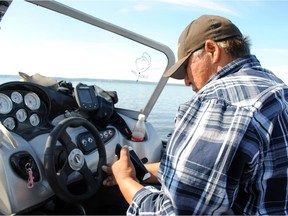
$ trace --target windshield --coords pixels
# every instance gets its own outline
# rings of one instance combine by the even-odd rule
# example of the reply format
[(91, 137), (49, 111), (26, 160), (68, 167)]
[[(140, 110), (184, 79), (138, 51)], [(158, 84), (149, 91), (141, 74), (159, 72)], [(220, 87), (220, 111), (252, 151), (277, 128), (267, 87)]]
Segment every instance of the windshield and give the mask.
[[(138, 43), (76, 20), (23, 1), (14, 1), (6, 15), (8, 19), (3, 19), (1, 34), (1, 47), (10, 53), (1, 53), (1, 59), (8, 63), (1, 67), (1, 74), (6, 73), (6, 74), (17, 75), (18, 71), (30, 74), (39, 73), (46, 76), (55, 77), (58, 79), (72, 79), (73, 82), (80, 82), (79, 78), (84, 79), (95, 79), (99, 80), (95, 84), (106, 90), (116, 90), (114, 84), (119, 81), (123, 82), (122, 88), (117, 90), (120, 97), (124, 97), (130, 89), (135, 89), (135, 93), (139, 99), (133, 105), (136, 110), (142, 109), (155, 88), (155, 84), (159, 81), (167, 65), (167, 59), (165, 55), (148, 47)], [(17, 16), (20, 20), (13, 18), (14, 11), (18, 11), (18, 7), (26, 9), (21, 11), (22, 14)], [(123, 108), (129, 108), (127, 103), (120, 103), (124, 100), (120, 99), (117, 105)], [(14, 24), (19, 22), (23, 23), (20, 29), (16, 29)], [(14, 59), (20, 59), (20, 62), (14, 62)], [(149, 85), (144, 85), (141, 83), (149, 83)], [(37, 31), (30, 31), (37, 28)], [(62, 20), (60, 25), (58, 20)]]
[[(73, 86), (81, 82), (90, 85), (96, 85), (107, 91), (116, 91), (118, 96), (117, 108), (133, 110), (142, 113), (146, 106), (146, 117), (158, 128), (161, 136), (166, 136), (173, 128), (175, 115), (179, 102), (183, 102), (191, 97), (191, 90), (180, 85), (176, 89), (174, 85), (167, 86), (157, 102), (157, 98), (168, 80), (163, 80), (162, 76), (168, 64), (167, 56), (162, 52), (132, 40), (61, 14), (37, 6), (28, 2), (19, 0), (12, 3), (1, 23), (0, 46), (5, 52), (0, 53), (2, 64), (0, 68), (0, 74), (5, 74), (1, 79), (1, 83), (19, 80), (18, 72), (23, 72), (30, 75), (37, 73), (63, 81), (72, 82)], [(62, 1), (74, 8), (75, 1)], [(171, 96), (177, 96), (171, 104)], [(156, 92), (157, 93), (151, 100), (151, 95)], [(158, 90), (159, 81), (163, 82)], [(160, 113), (165, 113), (165, 117), (161, 117)], [(174, 53), (172, 59), (174, 62)]]

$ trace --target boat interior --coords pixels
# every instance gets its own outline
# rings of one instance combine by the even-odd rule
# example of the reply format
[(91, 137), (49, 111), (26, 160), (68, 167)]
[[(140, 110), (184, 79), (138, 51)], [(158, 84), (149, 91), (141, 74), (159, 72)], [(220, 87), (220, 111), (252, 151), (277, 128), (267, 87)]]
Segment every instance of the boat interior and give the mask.
[[(159, 134), (154, 125), (158, 120), (150, 121), (156, 103), (169, 79), (162, 76), (165, 71), (174, 64), (175, 60), (174, 54), (169, 47), (134, 32), (100, 19), (95, 16), (68, 5), (52, 0), (27, 0), (20, 3), (28, 6), (30, 14), (36, 14), (31, 19), (43, 20), (42, 26), (34, 26), (30, 28), (39, 28), (39, 32), (47, 30), (50, 24), (45, 22), (47, 16), (52, 21), (51, 26), (59, 30), (67, 28), (68, 34), (72, 37), (81, 33), (81, 25), (90, 28), (95, 41), (94, 47), (96, 50), (93, 58), (78, 52), (60, 59), (61, 50), (55, 52), (51, 59), (43, 54), (37, 54), (40, 59), (33, 59), (34, 64), (42, 65), (43, 70), (29, 75), (25, 71), (19, 71), (18, 76), (0, 84), (0, 214), (6, 215), (43, 214), (84, 214), (89, 210), (82, 204), (96, 196), (101, 187), (104, 176), (101, 166), (112, 162), (115, 155), (116, 147), (126, 145), (132, 148), (142, 163), (149, 163), (158, 162), (165, 147), (167, 139)], [(8, 19), (13, 19), (13, 9), (21, 1), (1, 0), (0, 5), (1, 34), (5, 34), (5, 30), (9, 30)], [(145, 114), (145, 138), (140, 142), (131, 141), (131, 135), (139, 114)], [(54, 65), (61, 70), (61, 66), (66, 64), (75, 64), (75, 71), (71, 71), (71, 77), (48, 75)], [(111, 58), (118, 59), (119, 70), (103, 71), (102, 64), (113, 64)], [(108, 50), (96, 40), (107, 40), (101, 44), (115, 43), (118, 47), (113, 50)], [(130, 56), (121, 56), (120, 49), (125, 49), (128, 40), (131, 51)], [(88, 79), (92, 72), (85, 74), (85, 66), (93, 66), (98, 73), (93, 73), (92, 79)], [(63, 19), (70, 23), (68, 27), (57, 25), (56, 19)], [(68, 44), (56, 45), (60, 48), (68, 49), (70, 38), (62, 38)], [(150, 61), (161, 62), (161, 65), (151, 67)], [(82, 61), (81, 65), (84, 69), (80, 70), (77, 63)], [(55, 46), (47, 42), (47, 48)], [(102, 60), (102, 56), (108, 57), (108, 60)], [(78, 205), (74, 212), (70, 209)], [(83, 35), (83, 40), (90, 40)], [(23, 60), (31, 60), (26, 58), (24, 53)], [(110, 79), (117, 79), (117, 84)], [(29, 24), (25, 23), (29, 31)], [(79, 76), (84, 77), (80, 81)], [(50, 55), (48, 50), (45, 54)]]

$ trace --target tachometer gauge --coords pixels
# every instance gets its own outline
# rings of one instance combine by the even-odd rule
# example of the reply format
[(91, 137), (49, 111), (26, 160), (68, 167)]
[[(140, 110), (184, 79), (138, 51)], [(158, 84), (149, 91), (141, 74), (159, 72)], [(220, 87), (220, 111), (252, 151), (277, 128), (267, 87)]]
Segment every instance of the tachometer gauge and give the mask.
[(25, 109), (19, 109), (16, 113), (16, 117), (19, 122), (24, 122), (27, 118), (27, 113)]
[(40, 119), (38, 115), (35, 113), (31, 115), (29, 119), (31, 125), (35, 127), (40, 123)]
[(37, 94), (36, 94), (32, 92), (28, 93), (24, 96), (24, 102), (27, 107), (31, 110), (35, 110), (39, 109), (40, 105), (40, 99)]
[(22, 96), (19, 92), (15, 91), (11, 93), (11, 98), (13, 102), (19, 104), (23, 102), (23, 97)]
[(14, 118), (10, 117), (6, 118), (3, 122), (3, 125), (7, 128), (11, 130), (13, 130), (15, 127), (16, 126)]
[(2, 93), (0, 93), (0, 114), (7, 114), (12, 110), (13, 106), (13, 104), (10, 98), (6, 95)]

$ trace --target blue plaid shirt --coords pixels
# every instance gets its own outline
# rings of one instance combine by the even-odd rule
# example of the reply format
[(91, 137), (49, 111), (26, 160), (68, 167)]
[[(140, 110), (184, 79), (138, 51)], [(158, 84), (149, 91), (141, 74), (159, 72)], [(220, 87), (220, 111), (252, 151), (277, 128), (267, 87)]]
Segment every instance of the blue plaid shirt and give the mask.
[(147, 186), (136, 193), (126, 214), (163, 215), (196, 214), (200, 215), (209, 214), (247, 214), (251, 215), (266, 214), (288, 214), (288, 133), (288, 87), (270, 71), (263, 69), (254, 55), (250, 55), (243, 58), (239, 58), (226, 66), (207, 82), (205, 86), (188, 102), (179, 107), (175, 128), (162, 159), (158, 175), (162, 188), (158, 190), (151, 186)]

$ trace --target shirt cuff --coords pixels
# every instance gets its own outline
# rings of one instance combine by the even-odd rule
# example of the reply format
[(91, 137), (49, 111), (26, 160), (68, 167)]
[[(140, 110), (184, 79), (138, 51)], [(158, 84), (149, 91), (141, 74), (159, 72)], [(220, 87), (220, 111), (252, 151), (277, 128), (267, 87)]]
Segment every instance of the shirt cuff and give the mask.
[(137, 203), (141, 202), (142, 200), (146, 198), (149, 194), (157, 192), (159, 193), (159, 190), (152, 186), (145, 186), (145, 187), (136, 192), (136, 193), (133, 198), (133, 201)]

